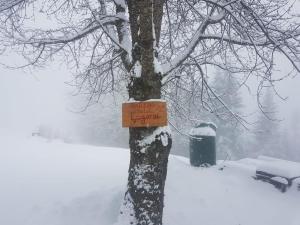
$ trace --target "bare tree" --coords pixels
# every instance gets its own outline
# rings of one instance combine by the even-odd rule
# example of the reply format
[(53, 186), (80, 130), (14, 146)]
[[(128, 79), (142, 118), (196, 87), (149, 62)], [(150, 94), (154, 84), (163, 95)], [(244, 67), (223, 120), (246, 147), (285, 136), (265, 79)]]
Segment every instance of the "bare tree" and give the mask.
[[(12, 1), (0, 0), (0, 22), (1, 46), (3, 51), (11, 47), (29, 61), (27, 65), (40, 65), (58, 55), (66, 56), (66, 63), (77, 72), (76, 83), (80, 89), (90, 94), (89, 101), (97, 100), (98, 96), (118, 90), (123, 86), (127, 86), (129, 98), (138, 101), (165, 98), (169, 101), (172, 111), (178, 113), (183, 117), (191, 119), (185, 108), (176, 101), (176, 91), (182, 90), (190, 96), (190, 100), (200, 100), (202, 108), (215, 113), (214, 103), (217, 98), (236, 120), (241, 121), (240, 117), (229, 109), (208, 84), (208, 80), (210, 68), (217, 67), (232, 73), (241, 73), (241, 85), (245, 85), (249, 76), (257, 76), (263, 85), (266, 81), (272, 86), (281, 79), (272, 77), (275, 56), (279, 53), (287, 58), (295, 72), (299, 72), (299, 49), (300, 39), (299, 16), (290, 14), (293, 4), (286, 0), (181, 0), (36, 0)], [(147, 128), (130, 128), (130, 160), (128, 186), (121, 214), (132, 224), (162, 224), (162, 217), (165, 181), (167, 172), (168, 157), (172, 141), (168, 127), (149, 127)], [(51, 25), (47, 25), (45, 18), (51, 21)]]

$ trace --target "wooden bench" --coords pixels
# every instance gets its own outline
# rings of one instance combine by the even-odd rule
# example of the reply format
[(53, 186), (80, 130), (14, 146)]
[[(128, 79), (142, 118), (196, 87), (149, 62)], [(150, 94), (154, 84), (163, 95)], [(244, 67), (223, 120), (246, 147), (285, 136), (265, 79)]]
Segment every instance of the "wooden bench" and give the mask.
[[(282, 192), (286, 192), (287, 188), (291, 187), (293, 183), (293, 180), (298, 179), (300, 179), (300, 176), (298, 177), (289, 178), (281, 176), (279, 176), (275, 174), (265, 173), (267, 172), (257, 170), (254, 179), (259, 180), (263, 180), (261, 181), (267, 182), (273, 185)], [(298, 183), (296, 183), (298, 189), (300, 192), (300, 182)]]
[(260, 162), (256, 169), (256, 173), (255, 174), (254, 179), (259, 180), (266, 182), (267, 182), (273, 185), (282, 192), (286, 192), (288, 188), (290, 188), (295, 182), (295, 186), (296, 184), (298, 190), (300, 191), (300, 163), (293, 162), (274, 158), (262, 156), (261, 156), (257, 158), (261, 161)]

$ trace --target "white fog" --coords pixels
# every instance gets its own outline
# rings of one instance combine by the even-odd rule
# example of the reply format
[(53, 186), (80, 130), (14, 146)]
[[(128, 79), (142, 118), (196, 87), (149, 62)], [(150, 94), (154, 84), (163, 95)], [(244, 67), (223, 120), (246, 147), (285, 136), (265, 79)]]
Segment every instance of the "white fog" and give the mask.
[(0, 225), (300, 225), (300, 10), (300, 1), (284, 0), (204, 0), (198, 1), (148, 0), (0, 0)]

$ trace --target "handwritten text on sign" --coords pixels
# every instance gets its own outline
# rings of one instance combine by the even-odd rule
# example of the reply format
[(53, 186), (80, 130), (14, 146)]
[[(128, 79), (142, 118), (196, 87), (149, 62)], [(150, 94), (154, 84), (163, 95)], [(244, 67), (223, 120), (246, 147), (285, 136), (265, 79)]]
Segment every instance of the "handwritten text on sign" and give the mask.
[(167, 111), (166, 102), (160, 101), (146, 101), (144, 102), (135, 102), (123, 103), (122, 106), (122, 126), (125, 127), (147, 127), (162, 126), (166, 126), (167, 124)]

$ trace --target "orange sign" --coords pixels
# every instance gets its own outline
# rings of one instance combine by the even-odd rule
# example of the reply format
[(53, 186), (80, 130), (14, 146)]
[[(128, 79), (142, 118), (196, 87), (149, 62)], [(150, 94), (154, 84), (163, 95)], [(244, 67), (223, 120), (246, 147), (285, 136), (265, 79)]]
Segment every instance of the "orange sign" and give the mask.
[(167, 124), (167, 111), (166, 102), (160, 101), (146, 101), (142, 102), (135, 102), (123, 103), (122, 106), (122, 126), (125, 127), (147, 127), (166, 126)]

